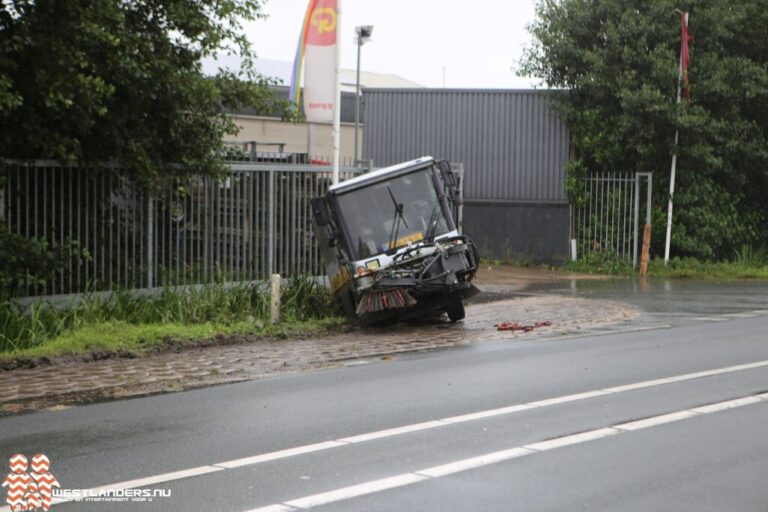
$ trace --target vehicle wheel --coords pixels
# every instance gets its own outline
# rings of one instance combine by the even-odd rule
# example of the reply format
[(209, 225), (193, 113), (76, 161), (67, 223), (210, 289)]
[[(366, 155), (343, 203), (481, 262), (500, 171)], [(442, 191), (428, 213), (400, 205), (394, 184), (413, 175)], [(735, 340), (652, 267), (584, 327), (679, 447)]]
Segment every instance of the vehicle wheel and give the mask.
[(351, 291), (347, 290), (342, 290), (337, 297), (337, 301), (343, 312), (349, 320), (356, 320), (356, 312), (354, 296), (352, 295)]
[(446, 312), (451, 323), (454, 323), (464, 319), (465, 317), (465, 309), (462, 301), (458, 301), (446, 307)]

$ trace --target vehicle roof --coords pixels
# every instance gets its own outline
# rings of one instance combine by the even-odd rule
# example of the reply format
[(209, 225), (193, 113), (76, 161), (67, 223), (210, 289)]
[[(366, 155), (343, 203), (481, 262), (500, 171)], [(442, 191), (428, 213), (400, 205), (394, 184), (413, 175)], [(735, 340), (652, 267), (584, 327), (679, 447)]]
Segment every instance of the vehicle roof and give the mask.
[(410, 168), (424, 167), (427, 165), (434, 163), (434, 158), (430, 156), (425, 156), (417, 159), (372, 171), (334, 185), (329, 188), (329, 192), (339, 192), (348, 189), (353, 189), (368, 183), (382, 179), (391, 174), (397, 174)]

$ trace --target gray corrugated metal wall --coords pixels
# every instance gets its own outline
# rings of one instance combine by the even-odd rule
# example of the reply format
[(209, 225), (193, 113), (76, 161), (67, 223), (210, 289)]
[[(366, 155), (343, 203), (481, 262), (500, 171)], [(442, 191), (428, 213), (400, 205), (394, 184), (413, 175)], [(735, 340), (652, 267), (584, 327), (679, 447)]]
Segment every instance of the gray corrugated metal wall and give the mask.
[(381, 89), (368, 89), (363, 91), (366, 120), (364, 134), (364, 159), (373, 159), (376, 165), (388, 165), (425, 155), (463, 162), (467, 171), (465, 190), (467, 199), (528, 201), (535, 202), (566, 202), (564, 168), (569, 152), (568, 134), (564, 125), (545, 103), (544, 93), (536, 91)]
[(569, 137), (565, 126), (546, 104), (547, 92), (509, 90), (413, 89), (364, 89), (363, 96), (365, 118), (363, 156), (379, 166), (389, 165), (426, 155), (465, 164), (465, 231), (477, 241), (486, 257), (540, 261), (560, 261), (567, 255), (569, 214), (565, 185), (565, 167), (569, 154)]

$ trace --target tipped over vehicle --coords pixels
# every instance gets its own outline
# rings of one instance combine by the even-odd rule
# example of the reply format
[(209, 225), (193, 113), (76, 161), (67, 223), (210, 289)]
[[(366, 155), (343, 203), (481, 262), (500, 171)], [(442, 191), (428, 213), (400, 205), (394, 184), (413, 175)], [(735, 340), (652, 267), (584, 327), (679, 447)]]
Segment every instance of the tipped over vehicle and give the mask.
[(436, 162), (431, 156), (419, 159), (374, 171), (332, 186), (326, 195), (312, 200), (313, 219), (315, 231), (333, 296), (339, 303), (348, 317), (363, 324), (381, 324), (444, 313), (453, 323), (464, 318), (464, 300), (480, 292), (471, 282), (478, 268), (480, 254), (472, 240), (460, 233), (455, 220), (460, 201), (458, 178), (447, 161)]

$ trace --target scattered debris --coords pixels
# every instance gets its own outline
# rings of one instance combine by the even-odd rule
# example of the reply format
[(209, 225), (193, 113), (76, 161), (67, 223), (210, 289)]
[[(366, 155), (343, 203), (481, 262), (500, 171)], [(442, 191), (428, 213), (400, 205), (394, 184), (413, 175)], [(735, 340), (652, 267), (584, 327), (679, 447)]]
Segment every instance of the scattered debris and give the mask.
[(537, 322), (532, 325), (522, 325), (516, 322), (502, 322), (498, 324), (494, 324), (498, 331), (517, 331), (528, 332), (532, 331), (537, 328), (550, 326), (553, 324), (547, 320), (542, 322)]

